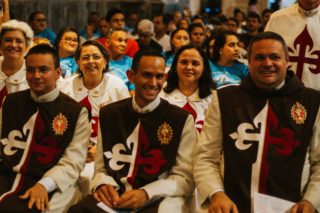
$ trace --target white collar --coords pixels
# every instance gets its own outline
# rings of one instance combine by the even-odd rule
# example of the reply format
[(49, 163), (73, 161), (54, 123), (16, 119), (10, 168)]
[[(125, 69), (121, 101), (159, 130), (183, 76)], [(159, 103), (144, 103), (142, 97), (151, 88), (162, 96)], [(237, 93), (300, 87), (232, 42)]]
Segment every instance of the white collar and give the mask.
[(56, 88), (48, 93), (44, 94), (45, 95), (38, 96), (30, 89), (31, 98), (36, 102), (41, 103), (46, 102), (50, 102), (54, 100), (58, 97), (59, 93), (59, 90), (57, 86)]
[(160, 99), (159, 94), (153, 101), (144, 107), (142, 108), (139, 106), (135, 100), (135, 95), (132, 99), (132, 105), (134, 110), (139, 113), (147, 113), (153, 111), (160, 103)]
[(25, 71), (25, 64), (23, 64), (20, 70), (13, 74), (14, 75), (8, 76), (1, 70), (0, 73), (0, 81), (5, 81), (12, 84), (19, 84), (25, 81), (26, 80)]
[(94, 88), (90, 90), (89, 90), (84, 86), (83, 81), (84, 80), (83, 76), (77, 75), (74, 78), (76, 83), (74, 85), (75, 88), (74, 89), (75, 93), (88, 93), (93, 96), (101, 96), (106, 91), (100, 87), (103, 87), (105, 84), (105, 77), (104, 75), (100, 83)]
[(173, 99), (173, 101), (184, 101), (182, 102), (190, 100), (192, 102), (197, 102), (201, 101), (201, 98), (199, 96), (199, 89), (196, 90), (193, 94), (189, 96), (185, 96), (177, 87), (176, 89), (172, 91), (172, 95), (170, 95)]

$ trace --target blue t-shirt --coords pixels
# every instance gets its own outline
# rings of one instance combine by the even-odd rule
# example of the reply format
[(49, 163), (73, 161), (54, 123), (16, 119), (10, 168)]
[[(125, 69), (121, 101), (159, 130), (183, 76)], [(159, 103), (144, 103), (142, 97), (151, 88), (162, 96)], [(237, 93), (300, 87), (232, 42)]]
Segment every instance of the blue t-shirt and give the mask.
[(222, 66), (217, 63), (215, 63), (211, 61), (209, 61), (212, 77), (215, 83), (217, 88), (218, 88), (225, 85), (234, 84), (239, 84), (244, 77), (247, 76), (248, 72), (248, 66), (242, 63), (236, 62), (231, 66)]
[(71, 57), (61, 58), (60, 59), (60, 65), (62, 72), (62, 77), (69, 77), (73, 75), (76, 71), (78, 67), (78, 66), (73, 56), (69, 56)]
[(128, 57), (130, 56), (125, 55), (122, 59), (118, 60), (110, 60), (109, 65), (109, 69), (111, 74), (113, 74), (119, 77), (123, 80), (129, 91), (131, 91), (135, 89), (133, 84), (128, 79), (126, 74), (127, 70), (131, 69), (132, 63), (132, 58)]
[(36, 37), (40, 37), (48, 39), (53, 46), (54, 44), (54, 42), (56, 38), (56, 35), (51, 29), (47, 28), (46, 29), (39, 33), (35, 33), (34, 37), (35, 36)]
[(166, 68), (169, 69), (171, 68), (174, 58), (174, 53), (172, 52), (162, 52), (163, 57), (164, 56), (166, 63)]

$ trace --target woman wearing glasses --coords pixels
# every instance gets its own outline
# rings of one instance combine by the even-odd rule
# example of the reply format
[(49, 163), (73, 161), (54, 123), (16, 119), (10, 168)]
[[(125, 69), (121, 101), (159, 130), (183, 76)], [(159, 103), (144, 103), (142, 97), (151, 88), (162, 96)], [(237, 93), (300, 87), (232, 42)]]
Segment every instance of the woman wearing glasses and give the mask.
[(80, 37), (79, 34), (75, 28), (71, 27), (64, 27), (57, 35), (54, 45), (58, 52), (60, 59), (60, 65), (62, 72), (62, 77), (64, 78), (68, 78), (72, 76), (76, 71), (78, 67), (78, 66), (74, 58), (74, 55), (78, 47), (80, 41)]
[(88, 40), (82, 44), (76, 52), (75, 57), (78, 64), (78, 71), (79, 73), (64, 81), (61, 88), (61, 91), (73, 98), (88, 109), (89, 113), (91, 113), (91, 118), (92, 132), (90, 140), (87, 160), (87, 164), (81, 175), (81, 187), (83, 195), (89, 194), (89, 184), (93, 174), (93, 164), (96, 147), (98, 130), (99, 116), (99, 109), (103, 106), (125, 98), (130, 97), (129, 91), (121, 79), (113, 75), (108, 73), (108, 68), (109, 56), (107, 51), (99, 42), (92, 40)]

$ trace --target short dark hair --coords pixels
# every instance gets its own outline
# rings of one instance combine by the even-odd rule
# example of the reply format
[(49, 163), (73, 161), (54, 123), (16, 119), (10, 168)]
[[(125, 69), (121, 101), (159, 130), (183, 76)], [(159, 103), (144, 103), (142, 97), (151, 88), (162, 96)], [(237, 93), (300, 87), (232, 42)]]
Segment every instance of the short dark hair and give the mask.
[(221, 33), (220, 31), (216, 37), (214, 45), (212, 60), (213, 62), (217, 62), (219, 60), (220, 56), (220, 49), (223, 48), (226, 42), (227, 36), (233, 35), (237, 37), (238, 37), (238, 34), (236, 32), (230, 31), (222, 31)]
[(172, 16), (169, 14), (157, 14), (153, 16), (153, 20), (155, 17), (162, 17), (162, 21), (164, 25), (168, 26), (171, 20), (172, 21), (173, 20)]
[(124, 15), (125, 18), (125, 13), (121, 10), (117, 8), (113, 8), (111, 9), (107, 12), (106, 17), (107, 22), (110, 22), (112, 18), (115, 14), (119, 14), (119, 13)]
[(28, 21), (29, 22), (35, 21), (34, 20), (36, 16), (36, 15), (40, 14), (44, 14), (44, 15), (46, 14), (42, 11), (36, 11), (32, 12), (29, 16)]
[(177, 66), (180, 55), (186, 50), (190, 49), (194, 49), (197, 50), (203, 59), (204, 69), (202, 74), (199, 80), (198, 87), (199, 85), (199, 97), (201, 98), (205, 98), (212, 93), (211, 89), (215, 89), (215, 85), (211, 75), (211, 71), (208, 58), (207, 58), (206, 54), (201, 48), (193, 46), (194, 45), (188, 45), (181, 47), (177, 52), (175, 56), (171, 67), (168, 74), (167, 84), (165, 88), (164, 87), (164, 92), (169, 93), (180, 86), (178, 84), (179, 80), (177, 72)]
[(65, 27), (61, 29), (58, 33), (54, 42), (54, 46), (57, 50), (58, 52), (59, 50), (59, 44), (63, 36), (66, 32), (72, 32), (76, 33), (77, 37), (78, 44), (80, 44), (80, 36), (78, 30), (73, 27)]
[(59, 56), (57, 50), (53, 47), (47, 44), (40, 44), (32, 47), (27, 53), (25, 57), (26, 60), (30, 55), (37, 54), (48, 54), (52, 55), (52, 56), (54, 60), (54, 64), (55, 68), (59, 68), (60, 67)]
[(261, 14), (262, 18), (266, 13), (273, 13), (274, 11), (274, 10), (266, 8), (266, 10), (265, 8), (262, 12), (262, 16)]
[(236, 23), (237, 27), (239, 26), (239, 22), (236, 18), (232, 17), (231, 17), (227, 19), (229, 20), (227, 21), (232, 21)]
[[(88, 46), (94, 46), (98, 48), (105, 59), (106, 59), (107, 63), (106, 67), (105, 68), (102, 72), (104, 73), (109, 71), (109, 54), (108, 52), (103, 45), (98, 42), (95, 40), (87, 40), (81, 45), (77, 48), (75, 55), (75, 60), (78, 62), (80, 58), (81, 52), (83, 48), (83, 47)], [(81, 77), (83, 74), (81, 70), (79, 65), (77, 71)]]
[(248, 60), (250, 61), (252, 50), (252, 48), (253, 44), (259, 41), (266, 40), (268, 39), (277, 41), (281, 43), (284, 51), (285, 53), (286, 58), (290, 57), (289, 56), (287, 46), (285, 41), (282, 36), (274, 32), (269, 31), (265, 31), (265, 32), (260, 33), (251, 39), (251, 40), (248, 47)]
[(249, 12), (247, 16), (247, 20), (250, 18), (254, 18), (258, 20), (259, 23), (261, 23), (261, 18), (259, 14), (255, 12), (251, 11), (252, 12)]
[(203, 25), (199, 23), (194, 23), (190, 24), (188, 30), (190, 35), (194, 29), (197, 28), (202, 28), (205, 32), (205, 29)]
[(134, 73), (136, 73), (140, 64), (142, 56), (150, 56), (159, 57), (163, 59), (165, 61), (164, 57), (163, 56), (159, 51), (152, 49), (148, 49), (144, 50), (140, 50), (136, 52), (133, 58), (131, 69), (132, 69)]

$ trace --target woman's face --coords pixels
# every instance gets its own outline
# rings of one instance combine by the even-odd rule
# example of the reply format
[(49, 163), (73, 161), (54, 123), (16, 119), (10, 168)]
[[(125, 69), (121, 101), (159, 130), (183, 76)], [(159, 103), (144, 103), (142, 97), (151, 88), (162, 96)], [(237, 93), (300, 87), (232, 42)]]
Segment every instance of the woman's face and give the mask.
[(187, 49), (182, 52), (179, 57), (177, 64), (177, 72), (179, 80), (179, 83), (198, 83), (199, 80), (203, 72), (204, 68), (204, 66), (203, 59), (198, 50), (194, 49)]
[(238, 47), (239, 42), (238, 38), (236, 36), (232, 35), (228, 35), (226, 38), (226, 42), (224, 46), (220, 50), (220, 59), (228, 62), (237, 60), (239, 57), (239, 45)]
[(191, 42), (194, 46), (199, 47), (201, 47), (205, 41), (206, 37), (206, 35), (204, 29), (200, 27), (196, 27), (192, 30), (191, 35)]
[(186, 45), (190, 43), (190, 38), (188, 33), (184, 30), (179, 30), (173, 37), (171, 40), (171, 42), (173, 46), (175, 51), (179, 50), (181, 47)]
[(84, 46), (81, 51), (79, 60), (77, 62), (79, 67), (83, 74), (83, 77), (87, 80), (94, 79), (97, 77), (101, 77), (102, 79), (103, 71), (107, 65), (107, 61), (103, 56), (98, 47), (97, 47), (93, 45), (88, 45), (90, 46)]
[(25, 53), (27, 49), (27, 42), (25, 37), (23, 33), (19, 30), (11, 30), (5, 32), (1, 40), (0, 48), (4, 57), (4, 58), (19, 59), (23, 60)]
[(65, 32), (62, 37), (59, 43), (59, 56), (61, 52), (63, 55), (72, 56), (74, 55), (76, 50), (78, 46), (78, 38), (76, 33), (71, 31), (67, 32)]

